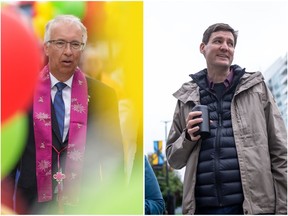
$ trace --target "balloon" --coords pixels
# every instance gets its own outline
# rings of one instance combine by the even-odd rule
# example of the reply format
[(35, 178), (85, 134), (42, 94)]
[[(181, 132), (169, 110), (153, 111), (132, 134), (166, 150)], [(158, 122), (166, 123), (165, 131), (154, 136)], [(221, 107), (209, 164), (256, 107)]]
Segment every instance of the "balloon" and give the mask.
[(37, 39), (33, 33), (33, 30), (28, 28), (19, 15), (14, 11), (4, 9), (1, 10), (1, 54), (1, 96), (2, 100), (1, 113), (1, 123), (5, 122), (10, 117), (18, 111), (25, 111), (30, 104), (32, 100), (34, 88), (38, 77), (38, 72), (40, 71), (41, 63), (40, 46)]
[(54, 9), (52, 3), (50, 2), (36, 2), (38, 1), (34, 2), (33, 7), (35, 15), (36, 16), (32, 17), (32, 22), (34, 30), (39, 39), (40, 39), (43, 41), (45, 31), (45, 27), (49, 20), (53, 18), (54, 13)]
[(106, 15), (105, 6), (106, 2), (100, 1), (87, 1), (86, 4), (86, 12), (84, 17), (83, 18), (83, 23), (86, 27), (88, 32), (88, 41), (91, 43), (96, 43), (98, 39), (102, 40), (105, 36), (104, 27), (105, 29)]
[(40, 16), (46, 20), (48, 21), (53, 18), (54, 13), (54, 9), (53, 6), (51, 2), (40, 2), (36, 1), (33, 6), (34, 10), (36, 16)]
[(49, 20), (44, 17), (40, 16), (42, 15), (38, 15), (32, 18), (32, 22), (34, 30), (34, 31), (39, 39), (43, 41), (44, 39), (45, 27), (47, 23)]
[(8, 118), (10, 119), (3, 124), (2, 123), (1, 134), (1, 176), (2, 178), (11, 171), (11, 170), (16, 164), (23, 150), (27, 134), (28, 124), (28, 120), (26, 115), (22, 113), (18, 112), (17, 113), (12, 116), (14, 117)]
[(6, 206), (1, 203), (1, 215), (16, 215), (16, 211), (15, 213), (13, 210)]
[(60, 15), (63, 14), (69, 14), (74, 15), (81, 19), (82, 19), (86, 11), (86, 2), (82, 1), (54, 1), (52, 2), (51, 2), (54, 8), (54, 16)]

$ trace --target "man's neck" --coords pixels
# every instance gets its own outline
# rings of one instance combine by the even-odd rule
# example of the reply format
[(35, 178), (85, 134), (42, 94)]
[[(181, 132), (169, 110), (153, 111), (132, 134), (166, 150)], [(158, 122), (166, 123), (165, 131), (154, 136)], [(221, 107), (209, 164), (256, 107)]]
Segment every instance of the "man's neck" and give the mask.
[(224, 82), (224, 81), (227, 77), (230, 72), (230, 68), (229, 67), (227, 68), (214, 68), (212, 69), (207, 67), (208, 75), (209, 80), (210, 80), (214, 83), (220, 83)]
[(69, 73), (67, 72), (64, 73), (59, 71), (57, 68), (53, 67), (52, 67), (50, 63), (48, 63), (50, 72), (58, 81), (62, 82), (66, 82), (68, 80), (74, 75), (75, 69)]

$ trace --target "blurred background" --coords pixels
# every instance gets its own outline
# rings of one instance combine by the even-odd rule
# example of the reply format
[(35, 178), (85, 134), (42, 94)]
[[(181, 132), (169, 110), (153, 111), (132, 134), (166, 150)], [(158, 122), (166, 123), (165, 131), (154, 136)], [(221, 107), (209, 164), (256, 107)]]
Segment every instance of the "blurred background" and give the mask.
[[(79, 67), (90, 76), (100, 80), (114, 89), (118, 95), (121, 128), (123, 135), (123, 142), (127, 188), (101, 188), (99, 194), (86, 194), (97, 204), (89, 213), (143, 214), (144, 197), (143, 185), (143, 83), (143, 2), (134, 2), (86, 1), (1, 1), (1, 179), (11, 171), (22, 152), (27, 134), (27, 121), (26, 112), (32, 101), (33, 92), (39, 72), (47, 62), (43, 52), (43, 42), (45, 26), (48, 21), (61, 14), (71, 14), (79, 17), (88, 30), (88, 40)], [(6, 213), (13, 210), (5, 207), (5, 192), (2, 191), (1, 213)], [(88, 211), (79, 209), (79, 213)], [(116, 175), (114, 181), (118, 180)]]

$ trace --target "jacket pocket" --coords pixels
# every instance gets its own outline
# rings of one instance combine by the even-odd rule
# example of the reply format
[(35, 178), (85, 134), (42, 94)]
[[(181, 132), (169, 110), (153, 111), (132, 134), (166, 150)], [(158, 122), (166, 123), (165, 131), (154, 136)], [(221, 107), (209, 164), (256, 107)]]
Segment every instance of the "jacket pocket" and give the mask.
[(237, 122), (239, 129), (239, 133), (244, 142), (243, 142), (245, 147), (253, 147), (264, 144), (258, 141), (260, 136), (263, 141), (263, 138), (267, 139), (267, 130), (265, 117), (264, 110), (261, 100), (260, 93), (251, 91), (253, 92), (244, 92), (238, 96), (238, 100), (236, 102), (236, 114)]

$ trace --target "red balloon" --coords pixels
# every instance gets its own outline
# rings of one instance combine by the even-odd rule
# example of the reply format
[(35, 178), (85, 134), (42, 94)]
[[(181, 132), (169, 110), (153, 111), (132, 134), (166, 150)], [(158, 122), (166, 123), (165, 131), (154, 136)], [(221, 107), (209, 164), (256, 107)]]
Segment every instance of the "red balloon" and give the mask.
[(18, 111), (26, 111), (31, 104), (33, 96), (33, 93), (41, 66), (41, 55), (40, 49), (41, 47), (38, 40), (34, 34), (32, 28), (29, 28), (27, 24), (21, 18), (21, 14), (16, 12), (15, 10), (5, 10), (5, 8), (1, 10), (1, 70), (1, 98), (2, 102), (1, 111), (1, 123), (2, 123)]

